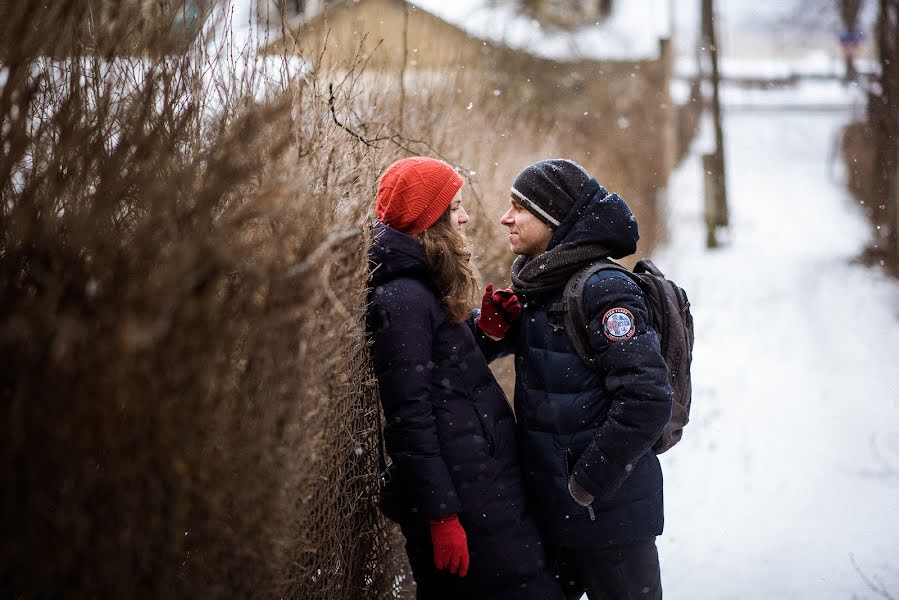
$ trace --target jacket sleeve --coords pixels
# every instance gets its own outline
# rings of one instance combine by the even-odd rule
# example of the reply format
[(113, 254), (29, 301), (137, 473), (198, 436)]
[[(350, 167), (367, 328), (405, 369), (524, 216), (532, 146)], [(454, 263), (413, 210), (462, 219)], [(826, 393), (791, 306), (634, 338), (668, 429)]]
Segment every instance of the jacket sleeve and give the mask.
[(487, 336), (478, 326), (478, 321), (480, 317), (480, 308), (474, 308), (467, 320), (467, 323), (472, 332), (476, 342), (488, 363), (511, 354), (515, 351), (520, 319), (512, 323), (505, 337), (500, 340), (494, 340)]
[(619, 489), (638, 460), (654, 445), (671, 416), (672, 392), (669, 383), (667, 366), (661, 353), (657, 334), (651, 327), (644, 297), (638, 286), (624, 274), (602, 272), (592, 277), (585, 291), (585, 308), (590, 319), (589, 332), (590, 345), (597, 357), (597, 368), (602, 376), (606, 392), (612, 399), (608, 415), (575, 466), (573, 476), (577, 482), (599, 500), (610, 497)]
[(441, 451), (436, 422), (431, 403), (432, 345), (437, 313), (433, 295), (419, 282), (398, 280), (377, 289), (373, 295), (368, 318), (368, 326), (372, 340), (372, 356), (385, 418), (385, 444), (402, 480), (401, 488), (407, 495), (412, 512), (427, 520), (443, 518), (461, 511), (461, 505)]

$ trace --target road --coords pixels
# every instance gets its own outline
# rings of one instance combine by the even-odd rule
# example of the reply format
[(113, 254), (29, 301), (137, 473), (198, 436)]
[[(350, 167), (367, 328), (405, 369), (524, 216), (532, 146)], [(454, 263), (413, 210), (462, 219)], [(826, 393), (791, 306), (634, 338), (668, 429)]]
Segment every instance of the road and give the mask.
[(693, 367), (694, 409), (682, 443), (662, 457), (666, 480), (666, 530), (659, 542), (666, 599), (772, 599), (811, 600), (899, 597), (899, 285), (880, 270), (854, 261), (872, 235), (861, 211), (845, 190), (832, 150), (841, 127), (850, 117), (850, 109), (803, 113), (792, 106), (789, 110), (725, 111), (726, 153), (732, 227), (723, 248), (705, 250), (702, 214), (702, 178), (699, 155), (711, 147), (708, 123), (669, 185), (669, 239), (653, 258), (690, 293), (697, 336)]

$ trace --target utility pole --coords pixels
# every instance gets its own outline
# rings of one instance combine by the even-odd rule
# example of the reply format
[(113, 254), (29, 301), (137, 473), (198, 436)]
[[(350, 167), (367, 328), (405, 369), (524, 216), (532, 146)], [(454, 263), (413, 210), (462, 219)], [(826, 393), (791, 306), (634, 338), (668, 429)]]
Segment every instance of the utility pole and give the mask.
[[(711, 188), (706, 190), (707, 204), (706, 218), (707, 230), (707, 247), (717, 247), (717, 228), (729, 226), (729, 219), (726, 189), (724, 141), (720, 97), (720, 74), (718, 60), (718, 51), (714, 12), (713, 0), (702, 0), (702, 43), (709, 56), (711, 71), (712, 97), (712, 115), (715, 138), (715, 150), (711, 159), (704, 160), (704, 166), (707, 170), (706, 183)], [(711, 177), (707, 176), (709, 167), (711, 171)]]
[(895, 154), (895, 171), (893, 177), (893, 187), (891, 200), (893, 221), (892, 235), (894, 244), (893, 250), (895, 263), (899, 266), (899, 141), (894, 140)]
[(877, 134), (877, 163), (882, 179), (880, 184), (874, 188), (885, 197), (887, 227), (889, 231), (888, 241), (889, 247), (888, 256), (892, 261), (895, 268), (899, 269), (899, 32), (899, 0), (880, 0), (876, 30), (880, 67), (880, 97), (876, 99), (879, 117), (872, 121), (875, 125)]
[(899, 33), (899, 0), (881, 0), (881, 13), (879, 23), (881, 39), (882, 87), (887, 100), (890, 129), (888, 143), (892, 145), (894, 165), (892, 181), (892, 187), (888, 201), (892, 214), (892, 235), (894, 264), (899, 268)]
[(862, 0), (839, 0), (839, 9), (843, 30), (839, 36), (843, 51), (845, 64), (844, 81), (849, 82), (856, 81), (858, 77), (854, 57), (858, 47), (864, 37), (858, 26), (858, 17), (862, 4)]

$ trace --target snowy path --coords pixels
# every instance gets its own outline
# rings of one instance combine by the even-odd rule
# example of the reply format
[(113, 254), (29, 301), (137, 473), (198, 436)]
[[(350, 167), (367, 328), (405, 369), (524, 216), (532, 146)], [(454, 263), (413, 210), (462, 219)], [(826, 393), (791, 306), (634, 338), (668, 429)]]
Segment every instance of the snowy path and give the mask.
[(690, 293), (697, 333), (693, 372), (694, 402), (691, 422), (680, 445), (662, 458), (666, 477), (666, 532), (659, 542), (666, 598), (675, 600), (880, 598), (865, 583), (851, 561), (869, 578), (878, 577), (893, 597), (899, 597), (899, 285), (875, 269), (852, 263), (869, 236), (863, 216), (838, 182), (830, 159), (836, 134), (849, 117), (849, 110), (809, 114), (787, 111), (727, 112), (725, 126), (732, 233), (729, 243), (717, 251), (705, 250), (701, 211), (702, 183), (698, 155), (709, 148), (708, 126), (674, 177), (670, 205), (671, 238), (654, 261)]

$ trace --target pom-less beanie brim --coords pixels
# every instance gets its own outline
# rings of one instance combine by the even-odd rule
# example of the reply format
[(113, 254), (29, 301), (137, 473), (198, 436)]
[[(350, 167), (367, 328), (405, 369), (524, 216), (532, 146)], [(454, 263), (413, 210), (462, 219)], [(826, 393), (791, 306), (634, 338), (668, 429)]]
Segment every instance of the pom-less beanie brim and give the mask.
[(525, 208), (550, 227), (557, 228), (566, 218), (580, 196), (584, 187), (591, 178), (584, 168), (573, 161), (565, 159), (550, 159), (537, 162), (525, 168), (516, 176), (511, 189), (511, 195)]

